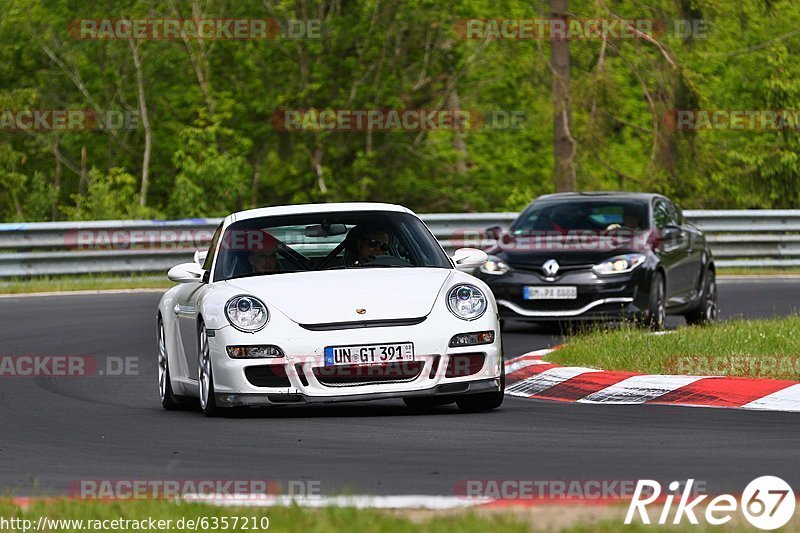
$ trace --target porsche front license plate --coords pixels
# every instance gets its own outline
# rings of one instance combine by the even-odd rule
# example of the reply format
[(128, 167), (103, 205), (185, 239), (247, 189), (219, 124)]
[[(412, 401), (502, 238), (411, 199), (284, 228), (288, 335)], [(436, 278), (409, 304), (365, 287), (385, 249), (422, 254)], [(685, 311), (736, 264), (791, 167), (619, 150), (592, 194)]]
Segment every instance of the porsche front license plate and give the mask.
[(577, 299), (577, 286), (525, 286), (523, 294), (525, 300), (566, 299)]
[(326, 347), (324, 351), (325, 359), (325, 367), (330, 366), (360, 364), (381, 364), (391, 362), (414, 361), (414, 354), (413, 343), (409, 342), (400, 342), (402, 343), (384, 344), (360, 345)]

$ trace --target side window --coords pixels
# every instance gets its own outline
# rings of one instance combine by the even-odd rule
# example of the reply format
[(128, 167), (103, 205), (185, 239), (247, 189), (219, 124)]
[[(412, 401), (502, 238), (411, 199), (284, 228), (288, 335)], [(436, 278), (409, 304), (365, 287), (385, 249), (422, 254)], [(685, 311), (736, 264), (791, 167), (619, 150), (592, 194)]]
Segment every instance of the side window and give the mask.
[(655, 203), (653, 215), (655, 224), (658, 230), (663, 230), (668, 224), (672, 223), (671, 217), (667, 208), (664, 202), (660, 200)]
[(216, 229), (211, 241), (205, 261), (202, 267), (204, 270), (209, 271), (211, 268), (218, 244), (222, 228), (222, 224), (220, 224), (217, 229)]
[(683, 215), (682, 211), (678, 205), (672, 202), (669, 202), (669, 206), (671, 210), (675, 225), (683, 225), (684, 221), (683, 220)]
[(519, 222), (515, 224), (517, 233), (521, 233), (524, 231), (531, 230), (537, 228), (537, 224), (540, 218), (541, 210), (536, 209), (523, 214), (520, 218)]

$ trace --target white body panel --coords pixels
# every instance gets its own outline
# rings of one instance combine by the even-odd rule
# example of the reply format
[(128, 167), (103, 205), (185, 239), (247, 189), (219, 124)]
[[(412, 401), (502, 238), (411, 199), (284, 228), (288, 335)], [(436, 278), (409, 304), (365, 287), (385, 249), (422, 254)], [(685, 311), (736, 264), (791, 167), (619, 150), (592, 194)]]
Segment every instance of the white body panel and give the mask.
[[(320, 271), (236, 279), (226, 283), (243, 294), (251, 294), (259, 297), (269, 306), (279, 309), (296, 323), (312, 324), (358, 320), (413, 318), (427, 316), (434, 304), (436, 296), (452, 271), (446, 268), (408, 268)], [(367, 309), (364, 315), (357, 314), (355, 309)]]
[[(282, 395), (296, 395), (304, 401), (329, 401), (411, 396), (440, 393), (437, 387), (453, 383), (452, 393), (476, 392), (480, 389), (455, 385), (481, 382), (481, 392), (501, 389), (502, 356), (496, 303), (489, 288), (479, 279), (453, 268), (376, 268), (288, 273), (203, 283), (185, 283), (169, 289), (160, 300), (159, 312), (164, 324), (171, 382), (175, 395), (196, 397), (198, 393), (196, 339), (188, 338), (196, 333), (200, 319), (209, 332), (209, 344), (215, 391), (220, 402), (229, 405), (269, 405)], [(413, 342), (416, 359), (425, 364), (417, 378), (405, 381), (330, 385), (317, 380), (313, 368), (324, 368), (324, 347)], [(257, 297), (266, 304), (271, 317), (265, 327), (256, 333), (243, 332), (230, 325), (224, 313), (224, 306), (231, 297), (244, 294)], [(487, 310), (478, 320), (461, 320), (449, 311), (446, 300), (448, 291), (458, 283), (469, 283), (481, 289), (487, 297)], [(411, 212), (404, 208), (383, 204), (322, 204), (252, 210), (226, 217), (223, 226), (244, 218), (329, 210), (334, 211), (359, 210)], [(246, 367), (278, 364), (288, 379), (288, 387), (256, 387), (245, 375)], [(227, 345), (278, 345), (285, 357), (261, 359), (232, 359), (226, 352)], [(445, 377), (450, 356), (465, 353), (485, 355), (483, 368), (466, 376)], [(475, 346), (448, 348), (449, 341), (457, 333), (494, 331), (494, 343)], [(312, 328), (322, 324), (405, 319), (416, 323), (362, 327), (344, 326), (320, 331)], [(238, 402), (245, 396), (247, 403)]]

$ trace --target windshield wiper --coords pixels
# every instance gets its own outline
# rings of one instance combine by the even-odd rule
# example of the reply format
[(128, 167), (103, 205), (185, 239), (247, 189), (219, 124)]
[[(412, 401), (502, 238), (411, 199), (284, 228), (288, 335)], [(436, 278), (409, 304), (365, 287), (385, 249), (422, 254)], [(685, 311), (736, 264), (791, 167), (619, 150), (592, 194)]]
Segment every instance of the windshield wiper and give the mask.
[(230, 277), (225, 280), (226, 281), (250, 277), (259, 276), (264, 276), (280, 274), (289, 273), (308, 272), (305, 270), (279, 270), (281, 271), (269, 272), (255, 272), (247, 273)]
[(319, 270), (353, 269), (370, 268), (406, 268), (415, 266), (413, 265), (398, 265), (380, 264), (364, 263), (366, 264), (352, 265), (340, 265), (328, 267)]
[(360, 268), (363, 266), (361, 265), (333, 265), (335, 266), (331, 266), (320, 269), (317, 270), (320, 271), (329, 270), (344, 269), (355, 269)]

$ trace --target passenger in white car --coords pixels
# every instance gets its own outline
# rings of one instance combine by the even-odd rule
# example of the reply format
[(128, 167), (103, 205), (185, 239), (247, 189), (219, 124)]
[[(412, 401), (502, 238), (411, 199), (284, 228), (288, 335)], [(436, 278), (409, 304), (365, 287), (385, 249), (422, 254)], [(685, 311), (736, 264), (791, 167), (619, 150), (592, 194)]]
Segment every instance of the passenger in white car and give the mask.
[(277, 251), (277, 239), (268, 233), (262, 231), (259, 236), (257, 248), (251, 250), (248, 257), (248, 261), (254, 274), (269, 274), (279, 271), (279, 265)]

